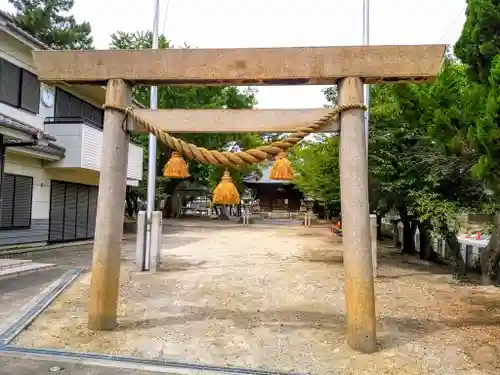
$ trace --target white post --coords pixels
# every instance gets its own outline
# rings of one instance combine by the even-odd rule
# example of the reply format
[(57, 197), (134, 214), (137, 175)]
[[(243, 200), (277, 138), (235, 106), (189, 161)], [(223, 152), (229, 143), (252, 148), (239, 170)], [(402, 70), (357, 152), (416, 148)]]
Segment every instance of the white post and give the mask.
[[(147, 228), (145, 252), (145, 271), (149, 270), (149, 266), (151, 262), (152, 228), (152, 213), (154, 209), (156, 184), (156, 158), (157, 140), (155, 136), (149, 133), (148, 154), (148, 174), (147, 197)], [(158, 42), (159, 6), (159, 0), (155, 0), (152, 42), (152, 49), (158, 49)], [(152, 86), (150, 93), (150, 109), (158, 109), (158, 86)]]
[(376, 278), (377, 276), (377, 215), (374, 214), (370, 214), (370, 226), (371, 248), (372, 255), (373, 273), (373, 277)]
[(249, 212), (249, 208), (247, 204), (243, 204), (242, 216), (243, 220), (243, 225), (248, 226), (249, 224), (249, 216), (250, 216)]
[(137, 226), (136, 249), (136, 270), (140, 272), (144, 270), (144, 265), (145, 267), (144, 260), (145, 262), (144, 255), (146, 236), (146, 211), (139, 211), (137, 217)]
[(441, 255), (439, 247), (439, 241), (437, 237), (433, 237), (433, 247), (437, 253)]
[(151, 245), (150, 252), (151, 250), (150, 265), (150, 270), (154, 272), (156, 271), (159, 264), (161, 247), (162, 243), (162, 211), (155, 211), (152, 213), (151, 232)]
[(304, 215), (304, 222), (306, 227), (310, 226), (311, 221), (310, 218), (310, 213), (308, 212), (307, 211)]

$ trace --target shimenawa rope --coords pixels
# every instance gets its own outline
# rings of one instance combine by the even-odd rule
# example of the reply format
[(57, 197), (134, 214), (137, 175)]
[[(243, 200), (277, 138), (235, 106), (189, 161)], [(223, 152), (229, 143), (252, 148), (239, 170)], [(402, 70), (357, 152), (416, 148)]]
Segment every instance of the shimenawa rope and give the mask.
[(222, 152), (215, 150), (211, 150), (188, 143), (169, 134), (157, 128), (134, 113), (134, 108), (111, 105), (104, 105), (103, 108), (115, 110), (125, 114), (126, 118), (130, 117), (139, 125), (157, 137), (159, 140), (189, 159), (193, 159), (201, 163), (227, 167), (237, 169), (252, 164), (259, 163), (272, 157), (294, 146), (308, 135), (316, 132), (333, 118), (345, 111), (351, 109), (366, 109), (365, 105), (360, 103), (338, 105), (331, 110), (327, 115), (310, 125), (299, 128), (283, 140), (274, 142), (248, 150), (235, 152)]

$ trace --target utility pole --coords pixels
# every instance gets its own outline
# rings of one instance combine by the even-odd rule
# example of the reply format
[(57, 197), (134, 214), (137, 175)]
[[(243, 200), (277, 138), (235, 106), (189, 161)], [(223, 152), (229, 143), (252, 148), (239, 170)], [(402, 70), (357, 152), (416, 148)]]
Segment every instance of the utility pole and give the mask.
[[(151, 233), (152, 213), (154, 210), (156, 191), (156, 169), (157, 165), (156, 161), (157, 157), (157, 139), (153, 134), (149, 134), (148, 153), (148, 181), (147, 190), (146, 227), (147, 227), (143, 270), (147, 271), (150, 269), (151, 255), (151, 248), (152, 238)], [(154, 17), (152, 34), (152, 49), (158, 49), (159, 19), (159, 0), (154, 0)], [(150, 108), (156, 110), (158, 107), (158, 86), (150, 86)]]

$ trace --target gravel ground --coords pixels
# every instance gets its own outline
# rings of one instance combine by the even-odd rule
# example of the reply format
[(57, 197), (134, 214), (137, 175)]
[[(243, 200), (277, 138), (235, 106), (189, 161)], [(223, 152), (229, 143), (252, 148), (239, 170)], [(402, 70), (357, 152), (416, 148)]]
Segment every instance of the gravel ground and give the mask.
[(371, 355), (358, 354), (349, 349), (344, 342), (344, 311), (342, 245), (326, 228), (254, 227), (225, 227), (207, 225), (203, 227), (188, 227), (164, 237), (162, 270), (155, 274), (135, 273), (132, 268), (133, 244), (124, 249), (119, 311), (120, 327), (112, 332), (91, 332), (86, 329), (86, 308), (90, 274), (83, 275), (46, 310), (16, 341), (16, 345), (77, 350), (212, 364), (325, 374), (337, 372), (348, 374), (469, 374), (498, 374), (500, 370), (500, 307), (498, 303), (500, 292), (494, 288), (455, 283), (446, 270), (418, 261), (414, 258), (391, 254), (389, 248), (381, 248), (379, 276), (376, 282), (379, 351)]

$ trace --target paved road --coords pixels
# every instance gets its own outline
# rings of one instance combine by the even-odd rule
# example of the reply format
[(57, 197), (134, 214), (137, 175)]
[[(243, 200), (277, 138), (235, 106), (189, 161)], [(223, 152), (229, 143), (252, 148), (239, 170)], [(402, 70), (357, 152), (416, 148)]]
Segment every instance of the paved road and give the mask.
[(23, 254), (22, 256), (17, 256), (17, 258), (24, 259), (28, 259), (40, 263), (55, 263), (62, 267), (70, 268), (71, 267), (77, 267), (90, 269), (92, 261), (92, 254), (93, 244), (80, 244), (82, 245), (65, 246), (58, 248), (46, 250)]
[(43, 290), (50, 284), (62, 275), (65, 271), (65, 269), (59, 268), (38, 272), (10, 279), (0, 280), (0, 326), (8, 317), (21, 312), (21, 308), (30, 300)]
[[(0, 354), (0, 375), (48, 375), (52, 374), (57, 375), (133, 375), (145, 374), (152, 375), (167, 374), (164, 372), (153, 372), (142, 370), (135, 370), (119, 368), (90, 365), (85, 365), (74, 363), (48, 360), (32, 359), (24, 357), (20, 358), (18, 357)], [(60, 371), (50, 371), (51, 368), (56, 366), (63, 369)]]

